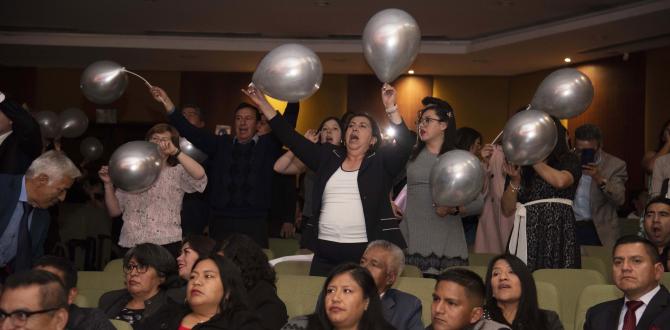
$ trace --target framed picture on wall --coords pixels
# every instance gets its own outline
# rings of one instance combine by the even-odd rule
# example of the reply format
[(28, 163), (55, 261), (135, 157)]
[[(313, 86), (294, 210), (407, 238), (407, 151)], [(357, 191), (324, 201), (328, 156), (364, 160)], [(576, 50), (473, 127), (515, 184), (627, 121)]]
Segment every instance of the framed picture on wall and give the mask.
[(218, 135), (223, 135), (225, 134), (230, 135), (232, 131), (232, 129), (230, 125), (225, 125), (217, 124), (215, 130), (215, 134)]

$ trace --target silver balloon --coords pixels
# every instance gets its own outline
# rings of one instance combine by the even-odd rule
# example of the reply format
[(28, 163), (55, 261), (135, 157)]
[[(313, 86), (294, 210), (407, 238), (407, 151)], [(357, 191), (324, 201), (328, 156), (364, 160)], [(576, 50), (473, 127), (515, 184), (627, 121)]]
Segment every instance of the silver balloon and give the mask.
[(48, 138), (50, 139), (59, 136), (61, 129), (59, 118), (57, 114), (51, 111), (40, 111), (35, 114), (34, 117), (38, 124), (39, 124), (42, 135), (44, 138)]
[(81, 141), (80, 146), (80, 151), (84, 158), (88, 160), (95, 160), (101, 157), (103, 152), (104, 148), (100, 140), (94, 137), (87, 137)]
[(205, 153), (198, 149), (189, 141), (186, 138), (182, 137), (180, 139), (179, 147), (181, 151), (200, 163), (204, 162), (208, 157)]
[(415, 19), (405, 11), (398, 9), (386, 9), (375, 14), (368, 22), (364, 30), (362, 39), (364, 56), (380, 81), (388, 83), (407, 71), (415, 59), (419, 51), (421, 35), (420, 29)]
[(128, 82), (128, 78), (123, 67), (116, 63), (111, 61), (98, 61), (89, 65), (82, 74), (80, 81), (80, 87), (84, 95), (92, 102), (98, 104), (108, 104), (113, 102), (123, 95)]
[(252, 80), (255, 86), (268, 95), (274, 98), (290, 102), (297, 102), (310, 96), (318, 90), (322, 81), (323, 72), (321, 63), (319, 57), (310, 49), (304, 46), (296, 44), (284, 44), (274, 49), (265, 56), (258, 65), (253, 75)]
[(60, 113), (59, 117), (59, 121), (61, 126), (61, 136), (68, 138), (75, 138), (80, 136), (87, 130), (89, 122), (88, 118), (84, 112), (79, 109), (75, 108), (69, 108)]
[(114, 151), (110, 159), (109, 166), (109, 174), (114, 185), (120, 189), (129, 192), (140, 192), (149, 189), (154, 182), (158, 179), (163, 164), (163, 160), (156, 144), (145, 141), (133, 141), (124, 144)]
[(453, 207), (465, 205), (475, 199), (482, 189), (484, 182), (484, 170), (479, 159), (469, 152), (462, 150), (452, 150), (440, 156), (430, 172), (430, 181), (433, 200), (436, 205)]
[(531, 109), (540, 110), (561, 119), (573, 118), (586, 111), (592, 101), (594, 94), (594, 88), (589, 78), (581, 72), (572, 68), (564, 68), (553, 72), (542, 81), (535, 94), (531, 102)]
[(554, 120), (547, 114), (541, 111), (533, 110), (526, 110), (518, 113), (508, 120), (504, 128), (503, 133), (502, 147), (506, 158), (509, 163), (517, 165), (532, 165), (540, 162), (547, 158), (553, 150), (557, 142), (557, 129)]

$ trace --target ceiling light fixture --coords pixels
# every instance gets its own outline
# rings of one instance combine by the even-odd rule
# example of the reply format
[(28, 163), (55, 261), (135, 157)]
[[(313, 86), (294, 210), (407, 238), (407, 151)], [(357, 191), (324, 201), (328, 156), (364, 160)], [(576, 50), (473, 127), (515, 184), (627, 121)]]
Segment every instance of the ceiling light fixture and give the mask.
[(410, 70), (409, 69), (408, 74), (412, 75), (416, 72), (414, 70)]
[(565, 59), (564, 57), (564, 62), (567, 63), (571, 63), (571, 61), (572, 61), (570, 57), (566, 57)]
[(326, 0), (317, 0), (313, 2), (314, 4), (315, 5), (319, 7), (326, 7), (330, 5), (330, 2)]

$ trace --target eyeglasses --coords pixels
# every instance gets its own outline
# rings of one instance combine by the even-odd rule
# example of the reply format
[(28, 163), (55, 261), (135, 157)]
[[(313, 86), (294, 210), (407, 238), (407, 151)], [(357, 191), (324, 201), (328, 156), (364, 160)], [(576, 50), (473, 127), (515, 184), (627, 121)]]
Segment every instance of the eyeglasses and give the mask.
[(441, 122), (444, 120), (434, 118), (426, 117), (414, 121), (417, 126), (420, 125), (427, 126), (433, 121), (437, 122)]
[(55, 308), (51, 308), (42, 310), (34, 311), (19, 310), (11, 312), (7, 312), (3, 310), (0, 310), (0, 323), (4, 323), (7, 319), (11, 319), (11, 320), (14, 325), (21, 325), (25, 324), (30, 317), (34, 315), (42, 314), (52, 312), (61, 308), (57, 307)]
[(143, 274), (147, 272), (148, 271), (148, 267), (147, 265), (135, 264), (127, 264), (129, 265), (124, 265), (123, 270), (125, 274), (129, 274), (132, 273), (133, 269), (139, 274)]
[(151, 137), (149, 141), (150, 142), (155, 143), (166, 142), (170, 142), (171, 140), (171, 138), (167, 138)]

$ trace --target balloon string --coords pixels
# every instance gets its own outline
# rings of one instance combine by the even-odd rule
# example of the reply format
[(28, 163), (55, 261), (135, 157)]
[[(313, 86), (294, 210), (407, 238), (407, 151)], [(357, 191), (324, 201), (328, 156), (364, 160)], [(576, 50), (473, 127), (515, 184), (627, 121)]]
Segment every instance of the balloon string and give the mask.
[[(491, 144), (495, 144), (502, 135), (504, 131), (505, 130), (501, 131), (500, 132), (491, 143)], [(521, 111), (530, 110), (531, 108), (531, 104), (528, 104), (524, 110)]]
[(500, 132), (491, 143), (492, 145), (495, 144), (502, 135), (504, 131), (500, 131)]
[(149, 88), (153, 87), (147, 80), (138, 74), (128, 70), (124, 68), (123, 67), (123, 71), (133, 75), (141, 79)]

